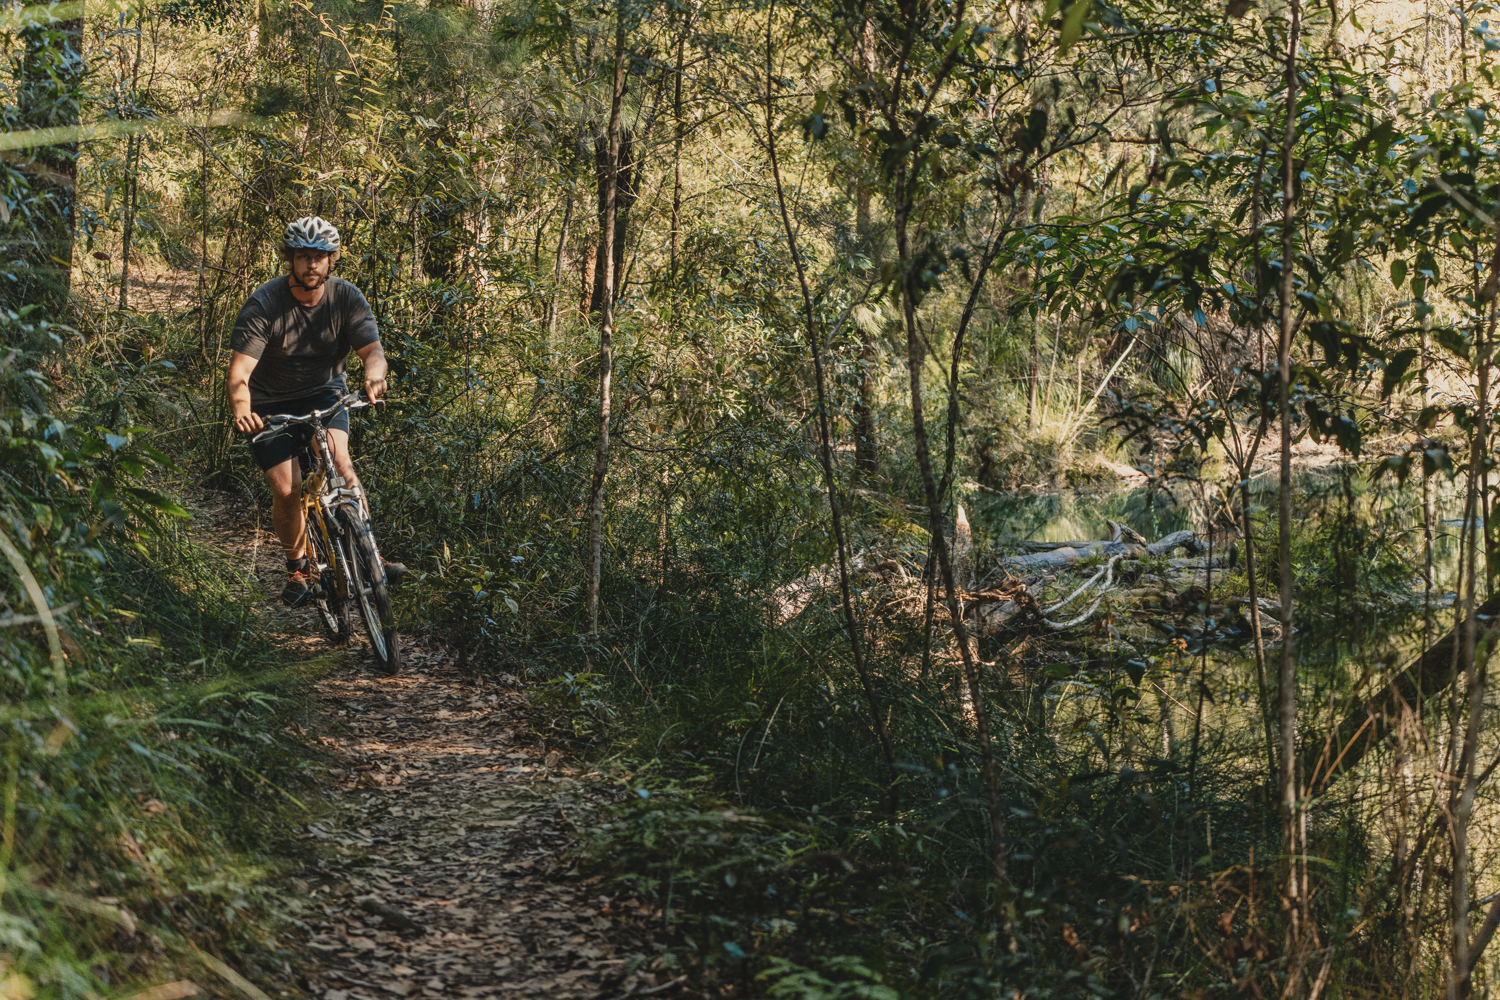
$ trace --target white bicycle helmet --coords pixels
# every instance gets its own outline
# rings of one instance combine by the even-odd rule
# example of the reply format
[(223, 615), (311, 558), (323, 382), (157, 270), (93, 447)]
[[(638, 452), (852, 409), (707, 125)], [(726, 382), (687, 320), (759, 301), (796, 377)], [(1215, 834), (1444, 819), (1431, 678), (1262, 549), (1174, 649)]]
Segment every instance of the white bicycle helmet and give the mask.
[(319, 216), (306, 216), (289, 223), (284, 232), (283, 244), (288, 250), (303, 249), (312, 249), (332, 252), (340, 250), (340, 237), (337, 229)]

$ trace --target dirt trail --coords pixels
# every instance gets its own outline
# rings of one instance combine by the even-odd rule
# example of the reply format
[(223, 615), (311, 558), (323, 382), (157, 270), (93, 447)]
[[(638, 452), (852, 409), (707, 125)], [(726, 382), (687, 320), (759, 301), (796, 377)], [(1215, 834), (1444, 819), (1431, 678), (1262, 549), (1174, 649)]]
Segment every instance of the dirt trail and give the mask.
[[(459, 676), (443, 648), (420, 640), (403, 643), (404, 668), (394, 679), (380, 676), (364, 643), (351, 645), (342, 665), (316, 683), (315, 719), (308, 733), (328, 755), (327, 794), (338, 804), (331, 818), (306, 828), (319, 860), (289, 879), (292, 911), (304, 925), (293, 937), (306, 959), (295, 986), (321, 1000), (380, 1000), (391, 997), (505, 998), (510, 997), (584, 998), (663, 994), (653, 975), (628, 975), (628, 960), (612, 939), (611, 903), (595, 880), (572, 873), (567, 848), (588, 817), (619, 794), (598, 773), (583, 773), (558, 749), (545, 746), (527, 722), (525, 694), (511, 686)], [(262, 526), (220, 528), (220, 541), (251, 566), (266, 595), (278, 593), (283, 578), (279, 547)], [(323, 637), (312, 610), (288, 611), (269, 598), (261, 622), (309, 655), (336, 651)]]

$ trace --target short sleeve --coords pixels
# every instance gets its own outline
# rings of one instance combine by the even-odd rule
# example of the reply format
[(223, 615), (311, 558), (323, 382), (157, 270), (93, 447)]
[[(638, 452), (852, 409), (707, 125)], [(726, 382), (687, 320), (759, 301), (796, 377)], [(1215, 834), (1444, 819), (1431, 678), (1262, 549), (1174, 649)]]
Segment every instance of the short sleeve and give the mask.
[(236, 318), (232, 332), (231, 345), (233, 352), (243, 354), (258, 359), (262, 357), (268, 342), (270, 324), (260, 296), (252, 295), (247, 300)]
[(371, 308), (367, 300), (360, 290), (351, 283), (345, 281), (344, 324), (350, 347), (357, 351), (379, 341), (378, 327)]

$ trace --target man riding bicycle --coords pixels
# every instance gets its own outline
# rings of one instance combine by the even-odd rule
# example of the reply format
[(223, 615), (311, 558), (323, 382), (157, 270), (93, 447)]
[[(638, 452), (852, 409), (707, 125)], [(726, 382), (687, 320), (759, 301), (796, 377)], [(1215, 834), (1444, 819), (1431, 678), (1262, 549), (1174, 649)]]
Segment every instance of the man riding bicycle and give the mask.
[[(364, 389), (370, 402), (376, 402), (387, 388), (387, 364), (378, 336), (377, 324), (366, 298), (352, 283), (329, 275), (341, 252), (339, 231), (319, 216), (307, 216), (290, 223), (284, 231), (280, 254), (290, 271), (257, 287), (241, 309), (234, 325), (227, 385), (236, 430), (251, 435), (265, 428), (264, 416), (284, 413), (301, 414), (331, 406), (347, 393), (345, 363), (352, 349), (364, 364)], [(312, 429), (302, 426), (252, 444), (252, 452), (273, 493), (272, 523), (284, 551), (288, 578), (280, 598), (294, 608), (309, 599), (312, 572), (307, 556), (306, 527), (302, 504), (299, 456), (311, 441)], [(349, 456), (349, 416), (342, 410), (326, 424), (336, 470), (351, 488), (361, 488)], [(396, 583), (407, 571), (401, 563), (385, 562), (386, 580)]]

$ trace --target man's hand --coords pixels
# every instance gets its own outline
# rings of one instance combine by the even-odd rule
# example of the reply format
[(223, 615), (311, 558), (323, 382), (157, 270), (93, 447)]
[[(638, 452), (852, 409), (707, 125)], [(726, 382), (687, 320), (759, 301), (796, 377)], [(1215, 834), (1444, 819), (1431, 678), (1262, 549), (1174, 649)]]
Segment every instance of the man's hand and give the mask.
[(377, 341), (356, 351), (364, 364), (364, 387), (367, 397), (371, 403), (375, 403), (387, 390), (387, 364), (381, 344)]
[(261, 415), (248, 411), (234, 416), (234, 423), (237, 430), (243, 433), (250, 434), (257, 433), (266, 427)]

